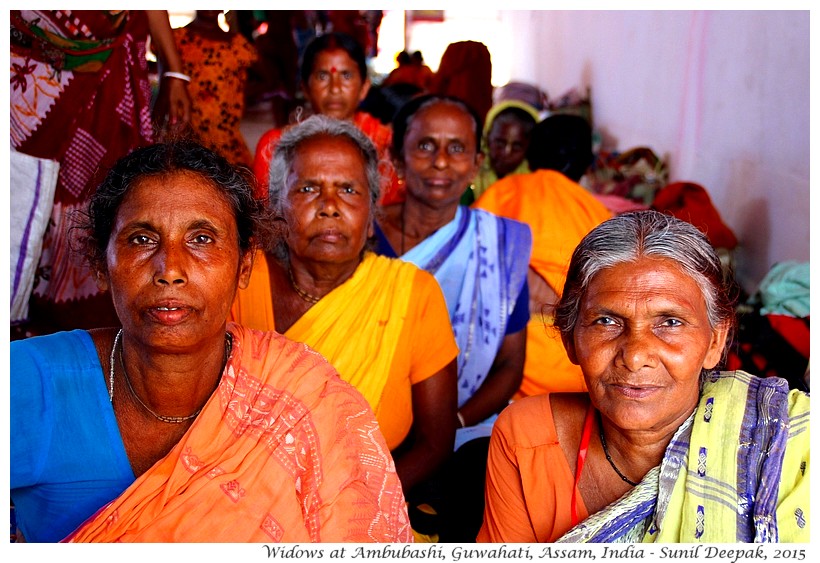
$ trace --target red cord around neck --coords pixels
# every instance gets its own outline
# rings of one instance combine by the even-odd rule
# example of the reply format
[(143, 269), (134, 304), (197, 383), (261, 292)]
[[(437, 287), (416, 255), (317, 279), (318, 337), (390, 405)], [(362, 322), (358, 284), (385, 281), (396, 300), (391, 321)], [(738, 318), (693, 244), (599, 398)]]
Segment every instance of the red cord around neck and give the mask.
[(586, 458), (591, 437), (595, 410), (594, 406), (590, 402), (585, 418), (582, 436), (577, 458), (575, 476), (574, 487), (571, 499), (571, 528), (579, 523), (577, 512), (577, 497), (580, 493), (579, 488), (579, 483), (582, 471)]

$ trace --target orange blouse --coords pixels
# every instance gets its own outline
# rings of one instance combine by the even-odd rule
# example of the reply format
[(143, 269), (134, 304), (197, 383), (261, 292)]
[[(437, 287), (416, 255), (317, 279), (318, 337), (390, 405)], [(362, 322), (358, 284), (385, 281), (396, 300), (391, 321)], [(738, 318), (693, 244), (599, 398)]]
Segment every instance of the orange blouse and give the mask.
[[(478, 542), (520, 543), (553, 542), (570, 529), (572, 524), (570, 506), (575, 487), (574, 477), (559, 442), (550, 403), (550, 394), (523, 398), (513, 403), (500, 414), (493, 429), (488, 457), (484, 521), (477, 538)], [(579, 493), (576, 498), (579, 521), (585, 519), (589, 514)]]

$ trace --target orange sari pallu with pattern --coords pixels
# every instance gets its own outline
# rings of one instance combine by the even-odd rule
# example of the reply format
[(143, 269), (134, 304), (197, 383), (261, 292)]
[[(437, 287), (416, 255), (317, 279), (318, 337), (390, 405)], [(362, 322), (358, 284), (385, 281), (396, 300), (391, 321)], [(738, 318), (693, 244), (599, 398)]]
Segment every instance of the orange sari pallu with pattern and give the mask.
[(356, 389), (340, 379), (334, 370), (316, 351), (273, 332), (260, 332), (229, 323), (234, 347), (217, 389), (186, 434), (169, 454), (136, 480), (122, 495), (101, 509), (64, 541), (78, 542), (408, 542), (412, 540), (403, 494), (392, 459), (370, 408)]

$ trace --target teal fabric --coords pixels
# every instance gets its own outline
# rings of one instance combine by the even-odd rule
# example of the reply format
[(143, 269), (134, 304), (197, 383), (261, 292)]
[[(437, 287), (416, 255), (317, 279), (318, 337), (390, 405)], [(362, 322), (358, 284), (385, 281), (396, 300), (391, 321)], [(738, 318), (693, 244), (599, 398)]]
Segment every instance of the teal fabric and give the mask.
[(755, 298), (760, 300), (761, 305), (761, 314), (779, 314), (802, 318), (810, 315), (810, 268), (808, 262), (785, 261), (774, 265), (764, 278)]

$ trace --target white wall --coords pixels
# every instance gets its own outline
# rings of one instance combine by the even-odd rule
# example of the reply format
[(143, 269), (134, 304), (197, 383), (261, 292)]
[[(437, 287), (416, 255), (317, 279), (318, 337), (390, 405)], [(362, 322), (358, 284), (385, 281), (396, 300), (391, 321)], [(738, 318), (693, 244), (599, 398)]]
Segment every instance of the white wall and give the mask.
[(668, 158), (671, 180), (697, 182), (707, 189), (721, 215), (742, 243), (736, 254), (737, 277), (750, 292), (775, 262), (787, 260), (809, 261), (809, 11), (508, 11), (499, 13), (503, 34), (508, 34), (516, 44), (512, 51), (518, 55), (511, 61), (511, 79), (536, 83), (556, 98), (571, 88), (591, 88), (594, 124), (621, 150), (643, 145)]

